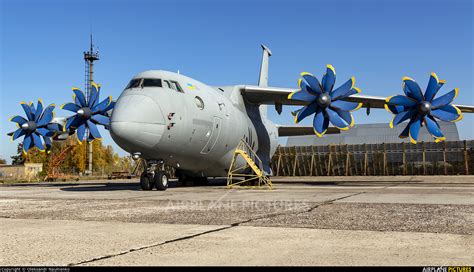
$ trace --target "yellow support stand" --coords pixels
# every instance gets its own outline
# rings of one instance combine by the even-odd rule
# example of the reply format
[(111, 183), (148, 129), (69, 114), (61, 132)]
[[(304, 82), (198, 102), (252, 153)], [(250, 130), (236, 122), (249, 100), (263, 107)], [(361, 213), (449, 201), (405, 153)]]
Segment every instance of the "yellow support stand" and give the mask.
[[(272, 183), (269, 177), (266, 176), (263, 167), (262, 161), (252, 149), (245, 141), (241, 140), (238, 145), (234, 153), (231, 164), (229, 168), (227, 179), (227, 188), (232, 188), (238, 186), (241, 188), (265, 188), (272, 189)], [(243, 158), (246, 163), (242, 166), (238, 166), (236, 162), (239, 156)], [(246, 174), (250, 170), (251, 174)]]

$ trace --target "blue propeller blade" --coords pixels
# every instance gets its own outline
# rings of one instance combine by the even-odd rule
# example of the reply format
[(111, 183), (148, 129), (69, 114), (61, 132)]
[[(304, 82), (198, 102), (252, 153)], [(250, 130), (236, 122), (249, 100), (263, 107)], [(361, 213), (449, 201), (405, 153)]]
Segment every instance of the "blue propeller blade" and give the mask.
[(29, 121), (34, 121), (33, 113), (31, 111), (31, 107), (27, 104), (25, 102), (21, 102), (21, 105), (23, 109), (28, 120)]
[(43, 137), (43, 139), (45, 143), (46, 149), (48, 150), (50, 149), (52, 145), (52, 141), (51, 140), (49, 137)]
[(10, 120), (10, 121), (15, 122), (20, 126), (25, 123), (29, 121), (24, 118), (18, 115), (15, 116), (13, 116)]
[(41, 117), (43, 110), (43, 105), (41, 99), (39, 99), (38, 102), (35, 114), (35, 121), (38, 122), (38, 121)]
[(85, 134), (86, 130), (86, 125), (85, 123), (81, 125), (77, 128), (76, 132), (77, 134), (78, 141), (82, 142), (84, 139)]
[(40, 119), (37, 123), (38, 126), (44, 126), (51, 122), (53, 118), (53, 111), (56, 105), (52, 104), (45, 108), (45, 109)]
[(106, 98), (101, 102), (95, 106), (91, 109), (93, 113), (95, 113), (104, 112), (111, 103), (112, 101), (111, 96), (110, 96)]
[(337, 113), (329, 108), (326, 108), (326, 112), (329, 118), (329, 121), (336, 127), (342, 130), (344, 130), (348, 129), (350, 124), (345, 122)]
[(97, 115), (93, 115), (91, 119), (97, 123), (105, 126), (108, 126), (110, 122), (110, 118), (99, 114), (95, 114)]
[(306, 88), (306, 85), (303, 89), (302, 87), (300, 91), (293, 92), (288, 95), (288, 99), (294, 100), (298, 100), (303, 101), (310, 102), (314, 101), (317, 97), (313, 94), (308, 91), (309, 88)]
[(77, 105), (74, 103), (69, 102), (69, 103), (64, 104), (60, 107), (61, 109), (70, 111), (76, 113), (81, 107)]
[(355, 83), (355, 78), (353, 77), (347, 81), (342, 85), (336, 89), (331, 92), (330, 95), (332, 100), (338, 99), (345, 96), (350, 93)]
[(439, 81), (437, 75), (434, 73), (432, 73), (430, 77), (429, 82), (426, 89), (424, 96), (424, 100), (427, 101), (432, 101), (439, 89), (440, 85), (439, 86)]
[[(105, 113), (114, 108), (114, 107), (116, 103), (116, 101), (111, 101), (111, 102), (103, 111), (103, 113)], [(111, 97), (110, 99), (112, 99)]]
[(428, 115), (427, 114), (424, 118), (424, 121), (427, 129), (430, 134), (437, 138), (441, 138), (445, 136), (442, 133), (438, 124), (434, 118)]
[(96, 83), (92, 82), (91, 87), (91, 91), (88, 103), (88, 107), (91, 108), (96, 105), (99, 99), (100, 95), (100, 88)]
[(431, 104), (434, 109), (450, 104), (458, 94), (458, 90), (456, 87), (455, 89), (437, 98), (432, 100)]
[(342, 110), (338, 109), (333, 109), (339, 116), (340, 117), (347, 123), (348, 123), (350, 127), (354, 124), (354, 120), (353, 117), (349, 111)]
[(408, 111), (402, 112), (396, 115), (392, 120), (390, 124), (391, 129), (392, 128), (397, 125), (405, 121), (406, 120), (410, 119), (418, 113), (417, 109), (413, 109)]
[[(303, 78), (305, 82), (305, 84), (307, 84), (310, 86), (311, 90), (317, 94), (321, 94), (323, 92), (322, 87), (318, 79), (312, 75), (308, 73), (302, 73), (301, 75)], [(303, 84), (303, 83), (304, 82), (300, 83)]]
[(406, 96), (400, 95), (395, 95), (397, 96), (393, 96), (387, 99), (387, 103), (390, 105), (398, 105), (408, 107), (413, 107), (417, 105), (417, 101), (416, 101), (413, 99)]
[(30, 121), (34, 121), (36, 118), (35, 116), (36, 110), (34, 105), (33, 102), (30, 102), (29, 106), (31, 111), (33, 120)]
[(405, 111), (405, 107), (403, 106), (397, 106), (391, 105), (387, 105), (386, 109), (393, 114), (398, 114), (404, 111)]
[(23, 149), (24, 153), (27, 153), (30, 148), (34, 146), (33, 139), (31, 135), (28, 135), (24, 137), (23, 144)]
[(101, 139), (101, 136), (97, 127), (95, 124), (88, 120), (87, 123), (87, 125), (89, 129), (90, 135), (92, 135), (94, 139)]
[(409, 134), (410, 140), (411, 142), (416, 144), (421, 126), (421, 123), (422, 121), (420, 116), (417, 116), (413, 121), (410, 126), (409, 130)]
[(411, 98), (419, 102), (423, 101), (424, 99), (420, 86), (412, 79), (407, 77), (403, 78), (404, 85), (403, 83), (403, 89), (406, 95)]
[(40, 151), (44, 151), (44, 146), (41, 140), (40, 136), (35, 133), (32, 133), (31, 135), (33, 139), (34, 144)]
[(346, 111), (352, 111), (357, 110), (361, 105), (362, 107), (362, 103), (351, 102), (340, 100), (335, 100), (337, 101), (333, 101), (330, 106), (332, 108), (338, 109)]
[(318, 107), (316, 103), (314, 102), (306, 106), (300, 111), (296, 112), (295, 121), (296, 124), (308, 116), (311, 115), (316, 112), (316, 111)]
[(20, 128), (18, 129), (14, 132), (12, 136), (12, 140), (15, 140), (22, 136), (26, 134), (26, 131)]
[(460, 120), (462, 118), (462, 114), (460, 110), (451, 105), (447, 105), (431, 111), (430, 114), (434, 116), (443, 121), (452, 122)]
[(412, 121), (413, 120), (410, 120), (404, 129), (399, 136), (401, 138), (405, 138), (409, 137), (409, 131)]
[(78, 128), (80, 126), (85, 123), (81, 117), (76, 115), (75, 115), (71, 117), (70, 116), (66, 123), (66, 129), (74, 128)]
[(334, 67), (331, 65), (327, 65), (327, 70), (322, 79), (322, 84), (324, 92), (329, 93), (331, 92), (334, 86), (336, 79), (336, 75)]
[(314, 119), (313, 120), (313, 127), (315, 132), (318, 137), (322, 137), (326, 132), (329, 124), (329, 120), (326, 116), (325, 118), (324, 110), (323, 112), (320, 108), (315, 115)]
[(36, 132), (45, 137), (52, 137), (54, 135), (54, 131), (52, 131), (49, 129), (45, 127), (41, 127), (43, 128), (38, 128), (36, 131)]
[(84, 93), (79, 89), (75, 88), (74, 87), (73, 91), (77, 100), (79, 101), (79, 105), (82, 107), (86, 107), (87, 105)]

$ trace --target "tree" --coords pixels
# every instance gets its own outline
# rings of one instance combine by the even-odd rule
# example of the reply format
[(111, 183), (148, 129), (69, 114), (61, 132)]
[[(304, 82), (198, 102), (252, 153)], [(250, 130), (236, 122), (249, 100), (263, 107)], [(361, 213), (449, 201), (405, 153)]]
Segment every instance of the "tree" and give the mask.
[(26, 158), (25, 157), (22, 150), (23, 148), (23, 144), (21, 143), (19, 143), (17, 147), (17, 154), (13, 156), (11, 156), (12, 161), (12, 165), (19, 165), (24, 164)]
[(6, 160), (0, 157), (0, 164), (6, 164)]

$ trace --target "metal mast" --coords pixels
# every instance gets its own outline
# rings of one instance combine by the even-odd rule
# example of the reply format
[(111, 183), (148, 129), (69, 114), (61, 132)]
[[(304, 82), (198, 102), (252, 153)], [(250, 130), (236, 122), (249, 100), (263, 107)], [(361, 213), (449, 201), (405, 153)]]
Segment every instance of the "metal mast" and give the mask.
[[(93, 78), (93, 65), (94, 61), (99, 60), (99, 56), (98, 51), (95, 51), (93, 46), (92, 35), (90, 37), (90, 48), (88, 52), (83, 52), (84, 56), (85, 64), (85, 84), (86, 98), (88, 103), (90, 98), (90, 94)], [(88, 143), (87, 145), (88, 153), (87, 151), (88, 157), (88, 167), (86, 171), (86, 175), (92, 175), (92, 169), (93, 152), (92, 143)], [(90, 131), (88, 129), (86, 134), (88, 139)]]

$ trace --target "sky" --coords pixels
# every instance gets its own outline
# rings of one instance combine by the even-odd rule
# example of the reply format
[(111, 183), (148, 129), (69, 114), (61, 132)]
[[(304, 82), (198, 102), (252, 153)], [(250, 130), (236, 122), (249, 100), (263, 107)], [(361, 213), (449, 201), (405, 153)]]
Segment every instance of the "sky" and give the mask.
[[(355, 75), (357, 87), (361, 88), (363, 94), (382, 96), (401, 94), (402, 77), (409, 76), (416, 79), (424, 90), (432, 71), (447, 82), (440, 91), (441, 95), (458, 86), (460, 92), (454, 103), (474, 105), (473, 74), (473, 4), (471, 0), (353, 1), (338, 0), (316, 1), (214, 1), (206, 0), (168, 1), (112, 0), (94, 1), (48, 1), (0, 0), (0, 66), (0, 157), (8, 159), (16, 152), (17, 142), (11, 143), (6, 133), (15, 130), (15, 124), (7, 120), (15, 114), (24, 115), (19, 103), (42, 99), (45, 104), (54, 103), (58, 106), (72, 100), (71, 87), (84, 87), (84, 67), (83, 52), (89, 47), (89, 37), (92, 33), (101, 58), (95, 65), (94, 80), (102, 85), (102, 96), (111, 95), (116, 99), (132, 77), (141, 71), (152, 69), (176, 71), (210, 85), (257, 84), (261, 58), (260, 43), (268, 46), (273, 54), (270, 60), (269, 86), (296, 88), (299, 74), (304, 71), (310, 72), (321, 78), (327, 64), (332, 64), (337, 72), (336, 87)], [(384, 110), (373, 110), (368, 117), (362, 108), (354, 114), (356, 123), (390, 123), (391, 115)], [(474, 114), (467, 114), (458, 124), (461, 139), (474, 139)], [(268, 115), (272, 121), (279, 124), (292, 124), (291, 107), (286, 106), (280, 116), (271, 108)], [(110, 144), (122, 155), (127, 154), (114, 144), (107, 131), (101, 129), (105, 144)], [(68, 116), (68, 112), (56, 108), (56, 116)], [(311, 117), (301, 123), (310, 126)]]

